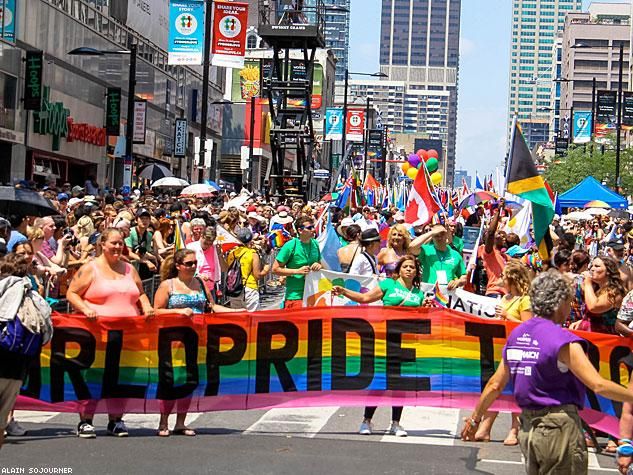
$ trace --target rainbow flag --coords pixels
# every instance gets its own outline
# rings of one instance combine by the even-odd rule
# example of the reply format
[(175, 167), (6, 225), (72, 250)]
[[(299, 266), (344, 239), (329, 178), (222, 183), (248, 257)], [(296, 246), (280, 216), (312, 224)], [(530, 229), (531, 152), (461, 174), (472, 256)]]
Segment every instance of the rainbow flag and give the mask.
[(272, 248), (276, 249), (280, 249), (284, 244), (290, 240), (291, 236), (285, 229), (278, 229), (280, 228), (274, 230), (267, 235), (267, 238)]
[(449, 303), (448, 297), (444, 294), (442, 292), (438, 283), (436, 282), (435, 286), (434, 287), (434, 302), (438, 304), (440, 306), (444, 308), (447, 308)]

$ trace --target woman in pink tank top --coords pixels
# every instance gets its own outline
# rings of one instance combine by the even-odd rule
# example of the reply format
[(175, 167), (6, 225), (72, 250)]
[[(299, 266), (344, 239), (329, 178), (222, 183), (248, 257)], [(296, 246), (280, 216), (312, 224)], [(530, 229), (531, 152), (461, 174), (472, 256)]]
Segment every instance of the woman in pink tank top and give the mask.
[[(119, 230), (111, 228), (104, 231), (101, 238), (102, 253), (94, 261), (84, 264), (74, 277), (67, 292), (67, 299), (76, 311), (83, 313), (90, 321), (100, 317), (107, 317), (136, 316), (140, 315), (139, 308), (145, 316), (150, 317), (154, 316), (154, 310), (143, 290), (142, 282), (136, 270), (128, 263), (121, 259), (124, 246), (123, 236)], [(95, 430), (92, 424), (93, 414), (80, 414), (80, 422), (78, 426), (77, 435), (83, 438), (96, 438)], [(127, 436), (128, 432), (120, 414), (109, 414), (108, 434), (120, 437)]]

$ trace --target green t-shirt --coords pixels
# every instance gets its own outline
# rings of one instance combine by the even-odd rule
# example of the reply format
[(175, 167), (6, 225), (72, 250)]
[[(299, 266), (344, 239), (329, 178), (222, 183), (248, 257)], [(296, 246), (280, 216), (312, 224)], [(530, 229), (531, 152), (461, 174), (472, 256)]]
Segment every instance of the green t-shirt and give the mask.
[(446, 251), (441, 252), (436, 249), (434, 243), (430, 243), (422, 246), (418, 258), (422, 267), (422, 282), (434, 284), (438, 281), (438, 273), (445, 276), (445, 282), (438, 282), (442, 285), (460, 277), (466, 273), (465, 265), (462, 256), (456, 251), (449, 246)]
[[(289, 269), (297, 269), (307, 265), (309, 266), (315, 263), (319, 263), (321, 259), (320, 249), (316, 240), (312, 238), (309, 243), (304, 244), (298, 238), (294, 238), (283, 246), (275, 259), (281, 264), (285, 264), (285, 267)], [(286, 277), (286, 289), (285, 300), (302, 300), (304, 291), (305, 279), (305, 275), (291, 275)]]
[(453, 236), (452, 246), (458, 253), (463, 254), (464, 244), (463, 238), (462, 238), (458, 236)]
[(125, 244), (130, 250), (134, 252), (139, 245), (143, 244), (147, 252), (152, 252), (153, 242), (152, 244), (153, 233), (146, 229), (145, 236), (145, 242), (142, 241), (142, 235), (139, 236), (138, 231), (136, 226), (131, 229), (130, 234), (125, 240)]
[(380, 281), (379, 286), (383, 292), (382, 302), (386, 306), (394, 306), (417, 307), (421, 306), (425, 296), (419, 288), (408, 289), (398, 281), (391, 278)]

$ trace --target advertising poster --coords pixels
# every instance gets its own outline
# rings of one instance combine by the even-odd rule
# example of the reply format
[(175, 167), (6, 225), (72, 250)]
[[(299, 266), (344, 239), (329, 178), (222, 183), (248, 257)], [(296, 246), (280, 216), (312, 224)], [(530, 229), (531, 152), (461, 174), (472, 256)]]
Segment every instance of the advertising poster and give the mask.
[(11, 42), (15, 42), (15, 17), (16, 11), (15, 4), (15, 0), (0, 0), (0, 17), (2, 20), (2, 27), (1, 34), (3, 39)]
[(592, 137), (592, 111), (574, 111), (573, 122), (573, 142), (576, 144), (582, 144), (590, 142)]
[(326, 126), (325, 135), (325, 140), (342, 140), (343, 130), (343, 112), (342, 108), (327, 108), (325, 115), (325, 128)]
[(346, 137), (347, 141), (352, 142), (363, 142), (364, 138), (365, 122), (365, 112), (362, 110), (347, 110), (346, 131)]
[(248, 4), (244, 3), (230, 2), (218, 2), (213, 2), (214, 10), (212, 52), (211, 64), (215, 66), (220, 66), (234, 68), (243, 68), (246, 45), (246, 31), (248, 24)]
[(170, 21), (168, 55), (168, 65), (202, 65), (203, 59), (204, 37), (204, 2), (196, 0), (181, 0), (170, 3)]
[(622, 129), (627, 130), (633, 129), (633, 91), (623, 91), (622, 114)]
[(617, 99), (617, 91), (598, 91), (596, 97), (596, 118), (595, 131), (596, 141), (605, 141), (605, 138), (610, 134), (614, 133), (616, 129)]
[(232, 69), (232, 89), (231, 102), (243, 102), (254, 97), (260, 97), (261, 91), (261, 67), (259, 59), (246, 59), (242, 69)]

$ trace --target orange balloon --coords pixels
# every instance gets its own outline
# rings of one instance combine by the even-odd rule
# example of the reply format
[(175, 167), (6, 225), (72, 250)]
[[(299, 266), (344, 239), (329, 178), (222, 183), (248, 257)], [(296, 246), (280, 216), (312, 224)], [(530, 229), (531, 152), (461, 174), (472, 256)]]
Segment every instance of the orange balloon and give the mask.
[(415, 179), (418, 173), (418, 169), (412, 167), (406, 172), (407, 176), (413, 180)]
[(411, 167), (409, 163), (407, 162), (403, 162), (401, 166), (402, 171), (406, 174)]
[(433, 149), (431, 149), (426, 152), (427, 158), (437, 158), (439, 161), (439, 155), (437, 151)]

